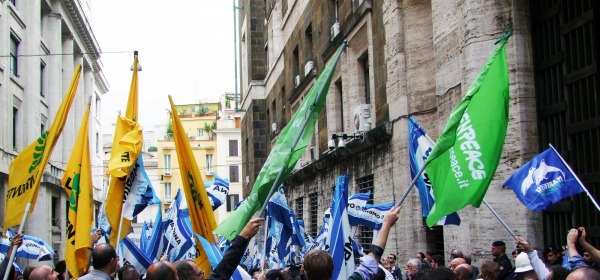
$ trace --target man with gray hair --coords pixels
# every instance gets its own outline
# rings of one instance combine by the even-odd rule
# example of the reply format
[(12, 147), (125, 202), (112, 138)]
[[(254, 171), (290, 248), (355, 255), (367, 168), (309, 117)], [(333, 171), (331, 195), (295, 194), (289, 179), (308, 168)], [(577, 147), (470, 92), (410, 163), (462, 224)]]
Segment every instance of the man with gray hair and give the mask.
[(406, 279), (408, 280), (412, 280), (415, 274), (420, 270), (421, 266), (421, 261), (420, 261), (417, 259), (409, 259), (407, 262), (405, 269), (406, 273)]

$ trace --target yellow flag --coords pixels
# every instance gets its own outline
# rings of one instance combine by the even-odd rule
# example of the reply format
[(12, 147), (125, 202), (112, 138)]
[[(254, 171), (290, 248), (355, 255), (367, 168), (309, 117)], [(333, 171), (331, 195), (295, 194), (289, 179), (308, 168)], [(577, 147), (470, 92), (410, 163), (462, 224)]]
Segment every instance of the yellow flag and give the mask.
[(90, 103), (88, 103), (86, 112), (80, 126), (78, 135), (62, 180), (62, 185), (70, 199), (67, 218), (67, 237), (65, 261), (69, 272), (73, 277), (78, 278), (86, 271), (88, 266), (91, 242), (91, 238), (90, 234), (93, 221), (93, 214), (92, 179), (89, 147), (88, 126)]
[(28, 216), (33, 212), (37, 197), (40, 181), (51, 153), (61, 133), (67, 118), (69, 110), (73, 101), (79, 81), (81, 70), (81, 65), (77, 65), (70, 86), (58, 110), (50, 129), (41, 136), (21, 152), (12, 162), (9, 168), (9, 172), (8, 187), (6, 197), (4, 229), (20, 224), (25, 211), (27, 203), (31, 202), (31, 206)]
[(108, 172), (111, 176), (110, 183), (105, 204), (106, 210), (106, 215), (112, 229), (110, 236), (110, 244), (116, 248), (119, 234), (118, 229), (122, 219), (120, 239), (124, 239), (131, 230), (131, 222), (121, 217), (122, 208), (125, 196), (124, 192), (125, 188), (126, 176), (130, 167), (134, 164), (141, 151), (143, 141), (141, 127), (137, 122), (138, 118), (138, 56), (136, 51), (134, 55), (133, 71), (125, 117), (118, 117), (114, 135), (110, 162), (109, 160)]
[[(176, 111), (170, 95), (169, 98), (171, 109), (173, 132), (173, 137), (177, 154), (185, 196), (186, 199), (193, 232), (202, 236), (211, 243), (215, 243), (212, 232), (216, 226), (214, 215), (202, 178), (195, 159), (185, 131)], [(209, 275), (211, 271), (211, 266), (209, 261), (200, 241), (196, 239), (196, 257), (195, 261), (199, 268), (204, 271), (205, 275)]]

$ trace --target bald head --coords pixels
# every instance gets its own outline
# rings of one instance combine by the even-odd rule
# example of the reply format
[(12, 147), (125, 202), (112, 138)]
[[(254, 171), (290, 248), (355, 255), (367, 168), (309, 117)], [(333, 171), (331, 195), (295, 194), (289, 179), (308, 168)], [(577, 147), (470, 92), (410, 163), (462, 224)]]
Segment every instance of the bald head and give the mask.
[(595, 279), (600, 279), (600, 273), (594, 269), (593, 269), (589, 267), (583, 267), (577, 269), (573, 271), (568, 275), (566, 279), (569, 280), (576, 280)]
[(462, 258), (463, 256), (463, 252), (459, 249), (453, 249), (451, 252), (451, 259), (456, 258)]
[(177, 275), (179, 279), (180, 280), (186, 280), (203, 279), (203, 273), (199, 268), (193, 261), (189, 260), (180, 260), (173, 263), (177, 271)]
[(152, 264), (148, 268), (146, 276), (146, 280), (178, 280), (176, 267), (171, 263), (165, 261), (161, 261)]
[(44, 265), (34, 269), (29, 276), (29, 280), (56, 280), (57, 278), (58, 273), (56, 272), (50, 267), (46, 265)]
[(459, 277), (459, 279), (464, 280), (468, 280), (472, 279), (472, 266), (468, 264), (464, 263), (466, 264), (461, 264), (456, 267), (454, 271)]
[(451, 260), (450, 265), (451, 270), (455, 271), (453, 270), (457, 269), (455, 268), (462, 264), (466, 264), (466, 260), (462, 258), (455, 258)]
[(94, 269), (99, 270), (108, 270), (104, 272), (110, 274), (116, 271), (117, 265), (117, 257), (116, 253), (114, 249), (110, 244), (104, 243), (105, 244), (100, 244), (95, 247), (92, 252), (92, 260)]

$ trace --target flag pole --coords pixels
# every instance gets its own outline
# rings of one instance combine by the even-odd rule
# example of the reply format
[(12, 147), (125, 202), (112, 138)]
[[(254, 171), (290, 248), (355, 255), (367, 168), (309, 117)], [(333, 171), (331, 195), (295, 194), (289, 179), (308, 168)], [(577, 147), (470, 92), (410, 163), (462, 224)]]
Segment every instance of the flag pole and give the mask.
[(174, 221), (172, 231), (167, 244), (166, 245), (167, 247), (164, 254), (163, 255), (163, 256), (167, 256), (168, 255), (169, 247), (169, 246), (174, 235), (175, 229), (175, 223)]
[(494, 215), (507, 230), (514, 239), (516, 240), (517, 238), (515, 234), (499, 216), (495, 210), (489, 205), (485, 199), (482, 200), (482, 201)]
[[(276, 189), (281, 183), (279, 182), (282, 176), (286, 169), (286, 165), (284, 164), (278, 174), (272, 186), (268, 195), (259, 212), (261, 217), (267, 214), (264, 212), (267, 204)], [(313, 103), (310, 108), (310, 111), (304, 121), (296, 139), (290, 149), (290, 154), (293, 153), (298, 143), (302, 137), (303, 133), (309, 122), (311, 116), (315, 109), (315, 104)], [(348, 46), (348, 41), (343, 41), (341, 49), (338, 56), (334, 58), (336, 60), (335, 64), (337, 64), (337, 59), (338, 61), (344, 49)], [(319, 100), (322, 94), (326, 83), (322, 83), (315, 100)], [(331, 70), (325, 80), (329, 80), (335, 71)]]
[[(16, 255), (17, 247), (18, 246), (14, 245), (13, 244), (11, 253), (8, 262), (6, 271), (3, 277), (3, 280), (8, 280), (9, 274), (11, 269)], [(31, 207), (31, 202), (27, 202), (22, 219), (18, 229), (17, 234), (21, 234), (23, 231), (24, 225), (27, 219), (27, 217)]]
[(562, 157), (553, 146), (554, 145), (549, 144), (549, 145), (556, 154), (571, 173), (580, 185), (581, 187), (587, 195), (597, 209), (599, 211), (600, 211), (600, 207), (584, 185), (580, 180), (576, 174), (572, 169), (570, 166)]
[(264, 236), (264, 240), (263, 253), (261, 257), (261, 271), (265, 272), (265, 266), (266, 248), (266, 244), (269, 226), (269, 217), (267, 214), (266, 218), (266, 222), (265, 220), (266, 225), (264, 228), (265, 232)]
[(119, 245), (121, 234), (121, 230), (123, 222), (123, 209), (121, 209), (120, 221), (119, 222), (118, 231), (117, 235), (116, 246), (120, 246)]
[(408, 188), (405, 192), (403, 196), (401, 198), (396, 207), (400, 207), (401, 205), (408, 195), (418, 179), (422, 174), (425, 170), (425, 168), (429, 163), (430, 162), (425, 162), (425, 163), (418, 173), (413, 179)]

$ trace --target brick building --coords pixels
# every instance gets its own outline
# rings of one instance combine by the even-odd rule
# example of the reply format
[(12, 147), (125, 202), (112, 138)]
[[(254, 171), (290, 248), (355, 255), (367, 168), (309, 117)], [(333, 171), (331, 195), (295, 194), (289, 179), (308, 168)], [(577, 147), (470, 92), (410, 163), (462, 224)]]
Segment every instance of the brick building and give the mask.
[[(386, 0), (378, 1), (244, 0), (238, 5), (241, 82), (241, 107), (247, 111), (242, 121), (242, 174), (245, 196), (249, 192), (277, 137), (341, 42), (346, 39), (350, 45), (340, 59), (327, 98), (327, 104), (317, 122), (312, 145), (307, 148), (294, 173), (285, 183), (287, 198), (299, 217), (304, 219), (308, 231), (314, 235), (321, 224), (321, 217), (331, 202), (336, 177), (344, 173), (351, 174), (350, 193), (372, 190), (374, 203), (398, 201), (411, 180), (408, 162), (407, 115), (412, 114), (434, 140), (441, 133), (453, 108), (462, 97), (495, 47), (493, 43), (509, 29), (513, 34), (506, 45), (510, 83), (510, 119), (506, 141), (499, 166), (485, 198), (517, 235), (523, 236), (539, 249), (547, 244), (564, 244), (568, 227), (582, 225), (588, 227), (592, 241), (598, 246), (600, 219), (587, 198), (581, 195), (566, 200), (541, 213), (528, 210), (518, 201), (511, 190), (501, 188), (501, 184), (520, 166), (552, 143), (565, 157), (594, 195), (600, 192), (599, 133), (600, 102), (596, 98), (600, 79), (597, 69), (599, 4), (591, 0), (569, 1), (526, 1)], [(441, 250), (446, 257), (454, 247), (473, 253), (475, 264), (491, 258), (490, 245), (494, 240), (503, 240), (511, 245), (511, 237), (486, 207), (476, 209), (469, 206), (459, 212), (462, 225), (425, 229), (418, 195), (415, 190), (404, 203), (401, 218), (391, 233), (386, 252), (398, 253), (398, 260), (405, 260), (422, 250)], [(350, 140), (346, 148), (329, 150), (328, 141), (335, 132), (353, 135), (358, 131), (364, 136), (364, 141)], [(370, 242), (371, 232), (362, 229), (356, 234), (359, 241)]]

